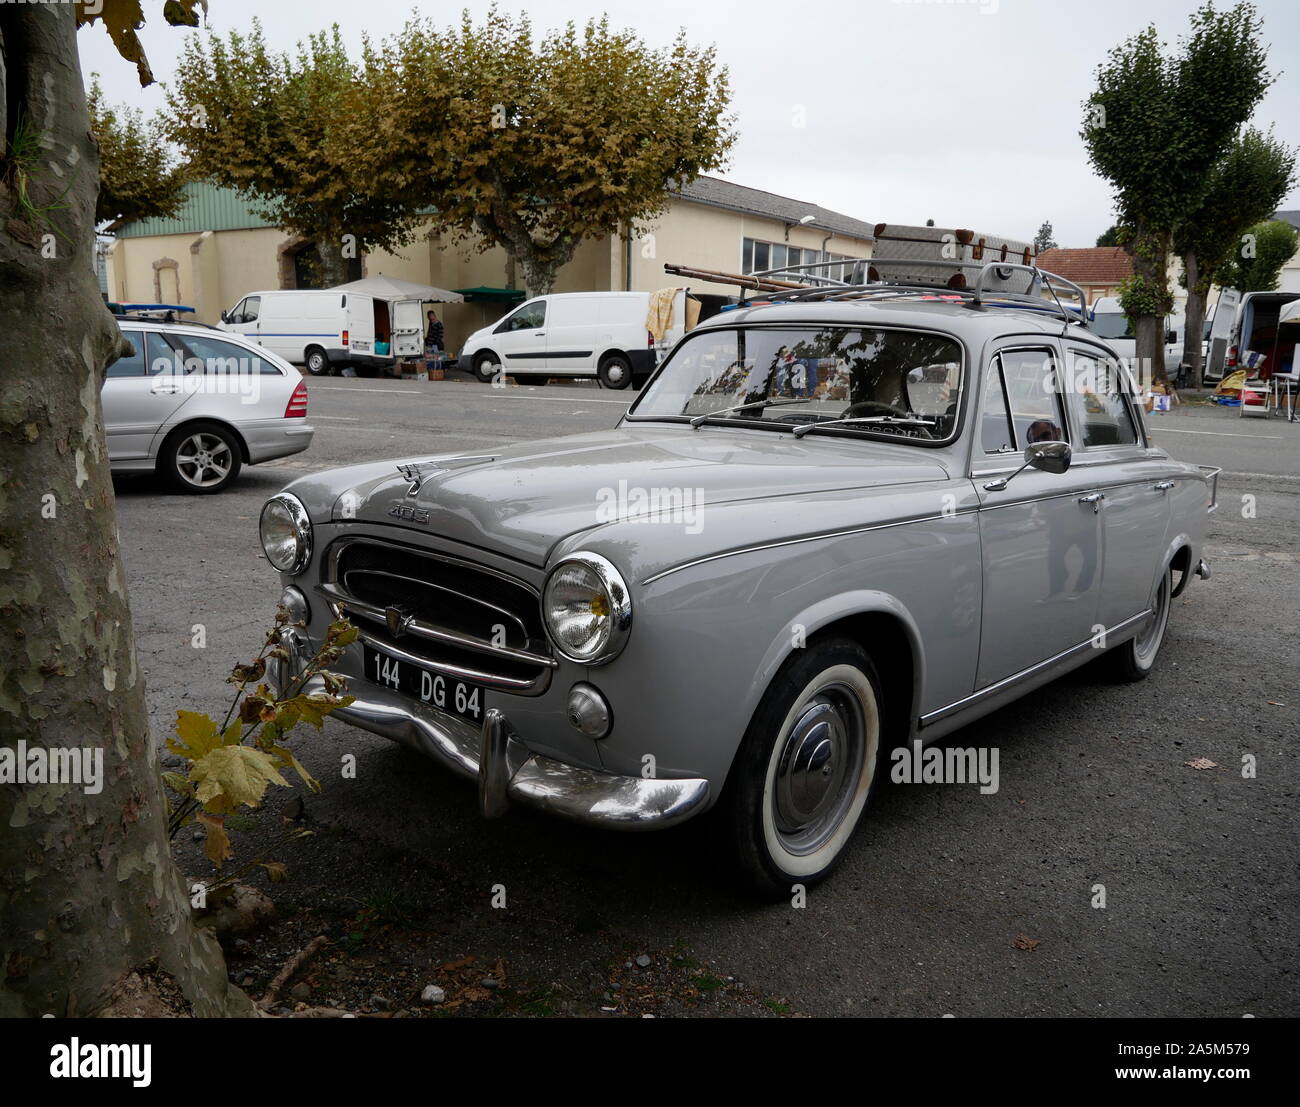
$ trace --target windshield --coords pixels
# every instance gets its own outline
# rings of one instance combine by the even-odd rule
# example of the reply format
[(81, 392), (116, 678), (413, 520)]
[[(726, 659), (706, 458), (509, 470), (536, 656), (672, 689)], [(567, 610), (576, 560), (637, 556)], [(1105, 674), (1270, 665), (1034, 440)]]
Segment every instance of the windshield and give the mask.
[(1096, 313), (1090, 329), (1104, 339), (1127, 338), (1133, 338), (1134, 334), (1129, 317), (1121, 312)]
[(788, 327), (708, 328), (686, 337), (631, 411), (630, 419), (688, 418), (706, 426), (733, 422), (781, 429), (847, 419), (826, 430), (915, 440), (946, 441), (953, 436), (960, 399), (962, 350), (956, 340), (928, 332), (833, 326), (792, 326)]

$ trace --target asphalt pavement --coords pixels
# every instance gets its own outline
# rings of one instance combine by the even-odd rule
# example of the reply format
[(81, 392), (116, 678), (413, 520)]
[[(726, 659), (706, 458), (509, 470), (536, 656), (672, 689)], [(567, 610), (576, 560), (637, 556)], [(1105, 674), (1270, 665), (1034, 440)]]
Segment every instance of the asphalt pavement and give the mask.
[[(613, 936), (639, 948), (684, 949), (806, 1013), (832, 1015), (1278, 1016), (1299, 1014), (1296, 737), (1300, 706), (1300, 564), (1300, 424), (1240, 418), (1234, 410), (1193, 407), (1150, 417), (1156, 436), (1177, 458), (1224, 467), (1207, 553), (1213, 579), (1193, 582), (1176, 603), (1158, 670), (1142, 685), (1104, 685), (1086, 671), (1058, 681), (952, 736), (948, 744), (1001, 749), (1001, 788), (888, 786), (832, 879), (810, 891), (806, 906), (757, 906), (737, 895), (715, 867), (704, 825), (636, 837), (593, 832), (520, 809), (491, 824), (478, 817), (474, 788), (392, 743), (333, 722), (294, 743), (326, 788), (306, 801), (313, 821), (351, 843), (310, 878), (345, 898), (356, 884), (387, 879), (451, 926), (469, 927), (538, 978), (591, 973)], [(256, 652), (280, 588), (257, 543), (257, 516), (264, 499), (303, 472), (364, 460), (493, 445), (614, 426), (632, 396), (587, 385), (494, 389), (466, 379), (427, 383), (333, 378), (308, 382), (316, 440), (307, 454), (246, 470), (232, 490), (215, 497), (170, 496), (152, 477), (117, 480), (120, 530), (152, 723), (161, 742), (179, 708), (224, 712), (230, 664)], [(357, 755), (357, 779), (343, 781), (332, 768), (348, 753)], [(509, 910), (489, 910), (490, 889), (500, 883), (510, 890)], [(1214, 761), (1214, 770), (1188, 767), (1196, 757)], [(1241, 772), (1246, 756), (1255, 758), (1256, 776)]]

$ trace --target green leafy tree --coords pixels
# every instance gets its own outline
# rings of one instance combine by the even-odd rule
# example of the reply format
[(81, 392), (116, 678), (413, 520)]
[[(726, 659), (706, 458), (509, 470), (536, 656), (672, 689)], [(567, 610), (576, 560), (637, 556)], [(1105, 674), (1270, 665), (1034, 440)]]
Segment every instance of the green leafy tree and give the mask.
[[(254, 1014), (248, 998), (229, 984), (220, 948), (195, 924), (183, 879), (168, 853), (167, 814), (137, 661), (104, 435), (100, 391), (107, 365), (129, 349), (102, 301), (91, 264), (100, 165), (78, 64), (77, 22), (101, 20), (147, 82), (150, 74), (136, 38), (141, 6), (118, 1), (90, 13), (69, 4), (0, 4), (0, 52), (6, 68), (0, 98), (0, 328), (13, 349), (22, 351), (21, 367), (0, 374), (0, 634), (6, 648), (0, 672), (0, 761), (11, 773), (21, 753), (51, 763), (99, 751), (103, 768), (98, 792), (72, 784), (0, 784), (0, 1016), (88, 1015), (118, 1011), (119, 990), (136, 975), (170, 977), (195, 1015)], [(194, 3), (168, 0), (166, 20), (194, 25)]]
[(1124, 229), (1117, 223), (1112, 225), (1097, 238), (1095, 245), (1098, 247), (1115, 247), (1123, 245)]
[(399, 248), (412, 240), (417, 220), (413, 212), (383, 187), (391, 178), (383, 172), (382, 136), (371, 136), (375, 160), (367, 166), (351, 143), (356, 134), (348, 115), (359, 98), (360, 69), (349, 57), (338, 28), (312, 35), (291, 54), (268, 50), (260, 23), (255, 20), (251, 32), (190, 37), (178, 62), (164, 115), (168, 136), (184, 150), (195, 174), (249, 195), (266, 218), (314, 243), (326, 287), (346, 281), (348, 261), (373, 248)]
[(1052, 224), (1048, 221), (1044, 221), (1035, 236), (1033, 242), (1034, 254), (1040, 254), (1048, 250), (1055, 249), (1059, 247), (1054, 239)]
[[(1262, 279), (1276, 282), (1276, 269), (1266, 278), (1275, 250), (1284, 246), (1283, 236), (1251, 226), (1270, 215), (1295, 184), (1296, 151), (1268, 135), (1251, 128), (1242, 132), (1210, 173), (1208, 185), (1198, 205), (1190, 211), (1175, 231), (1174, 248), (1183, 261), (1183, 282), (1187, 290), (1183, 359), (1194, 381), (1199, 381), (1202, 368), (1202, 336), (1206, 299), (1213, 283), (1237, 288), (1237, 280)], [(1265, 257), (1244, 258), (1241, 253), (1253, 250), (1263, 234)], [(1243, 275), (1242, 265), (1253, 268), (1249, 278)], [(1278, 266), (1291, 256), (1293, 245)]]
[(87, 97), (91, 128), (99, 148), (100, 162), (100, 180), (95, 214), (97, 223), (126, 221), (154, 217), (173, 217), (183, 205), (186, 173), (173, 157), (157, 120), (146, 122), (139, 111), (105, 104), (97, 78), (93, 76)]
[(349, 147), (358, 159), (404, 196), (410, 209), (434, 209), (435, 226), (455, 240), (475, 240), (480, 250), (500, 245), (518, 265), (529, 293), (546, 293), (583, 239), (621, 232), (637, 233), (666, 208), (670, 188), (722, 165), (733, 140), (727, 71), (717, 64), (714, 49), (688, 46), (683, 33), (668, 48), (651, 50), (632, 32), (612, 30), (605, 19), (565, 27), (536, 42), (527, 17), (513, 19), (493, 7), (479, 26), (465, 12), (459, 25), (448, 29), (420, 19), (368, 55)]
[(1295, 255), (1300, 232), (1289, 223), (1279, 220), (1270, 220), (1247, 228), (1233, 251), (1216, 273), (1216, 281), (1223, 287), (1232, 287), (1242, 292), (1275, 290), (1278, 286), (1281, 269)]
[(1097, 88), (1084, 103), (1083, 137), (1094, 169), (1112, 183), (1119, 223), (1129, 229), (1122, 244), (1133, 260), (1134, 272), (1121, 293), (1123, 308), (1135, 321), (1136, 352), (1141, 365), (1151, 365), (1154, 378), (1167, 383), (1162, 340), (1163, 318), (1173, 304), (1167, 278), (1168, 258), (1176, 228), (1205, 193), (1212, 167), (1221, 159), (1270, 86), (1260, 20), (1253, 4), (1241, 3), (1222, 13), (1207, 2), (1190, 16), (1190, 28), (1174, 53), (1166, 53), (1155, 26), (1150, 26), (1113, 49), (1096, 71)]

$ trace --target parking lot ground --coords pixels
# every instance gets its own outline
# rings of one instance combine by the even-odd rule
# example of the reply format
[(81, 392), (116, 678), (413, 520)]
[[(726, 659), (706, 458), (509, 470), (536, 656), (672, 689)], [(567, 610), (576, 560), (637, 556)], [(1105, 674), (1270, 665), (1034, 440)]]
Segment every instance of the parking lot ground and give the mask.
[[(1085, 669), (951, 736), (949, 745), (999, 747), (1002, 787), (986, 797), (974, 786), (887, 786), (834, 877), (809, 891), (806, 906), (757, 905), (737, 894), (715, 864), (705, 823), (638, 837), (593, 832), (520, 809), (493, 823), (479, 818), (474, 788), (403, 748), (333, 721), (292, 741), (325, 788), (318, 796), (276, 788), (263, 810), (231, 820), (239, 857), (272, 856), (289, 864), (290, 880), (272, 889), (283, 921), (230, 960), (255, 995), (287, 957), (323, 930), (334, 944), (318, 972), (305, 974), (312, 1002), (366, 1003), (374, 992), (402, 1007), (416, 983), (445, 983), (460, 1012), (992, 1016), (1296, 1016), (1300, 1011), (1295, 952), (1300, 934), (1297, 846), (1300, 570), (1300, 425), (1242, 419), (1223, 409), (1192, 409), (1151, 417), (1157, 440), (1182, 459), (1224, 467), (1207, 553), (1214, 575), (1177, 599), (1159, 667), (1142, 685), (1104, 685)], [(229, 666), (256, 652), (279, 590), (260, 552), (255, 526), (262, 501), (301, 472), (382, 457), (471, 448), (613, 426), (633, 396), (584, 385), (496, 390), (468, 380), (431, 383), (326, 379), (310, 381), (314, 447), (283, 464), (250, 469), (220, 497), (169, 496), (150, 478), (117, 481), (120, 528), (152, 724), (161, 742), (179, 709), (224, 711)], [(187, 872), (206, 872), (196, 843), (179, 845)], [(356, 757), (356, 779), (339, 775), (344, 755)]]

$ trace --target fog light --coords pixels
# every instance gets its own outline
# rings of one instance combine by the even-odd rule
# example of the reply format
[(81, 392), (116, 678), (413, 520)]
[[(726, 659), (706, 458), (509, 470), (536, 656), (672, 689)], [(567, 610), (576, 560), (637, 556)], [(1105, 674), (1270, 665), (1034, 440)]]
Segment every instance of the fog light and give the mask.
[(609, 733), (612, 723), (612, 713), (605, 699), (597, 689), (587, 683), (579, 683), (574, 685), (570, 691), (567, 708), (568, 719), (573, 726), (586, 736), (595, 739), (603, 738)]
[(287, 586), (283, 589), (279, 603), (289, 611), (291, 618), (291, 623), (300, 624), (306, 627), (310, 618), (310, 608), (305, 596), (299, 589), (293, 586)]

